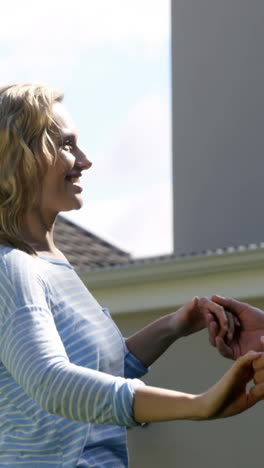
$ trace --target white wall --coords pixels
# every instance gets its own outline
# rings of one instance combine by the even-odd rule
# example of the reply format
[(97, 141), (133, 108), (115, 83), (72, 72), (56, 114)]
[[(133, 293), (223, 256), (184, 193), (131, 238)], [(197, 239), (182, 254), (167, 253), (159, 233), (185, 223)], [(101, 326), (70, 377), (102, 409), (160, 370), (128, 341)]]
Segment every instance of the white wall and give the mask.
[(263, 241), (264, 237), (263, 201), (264, 197), (263, 175), (264, 171), (263, 142), (264, 108), (264, 65), (263, 54), (264, 32), (263, 26), (264, 16), (264, 1), (258, 0), (172, 0), (173, 122), (174, 221), (174, 238), (175, 252), (179, 254)]

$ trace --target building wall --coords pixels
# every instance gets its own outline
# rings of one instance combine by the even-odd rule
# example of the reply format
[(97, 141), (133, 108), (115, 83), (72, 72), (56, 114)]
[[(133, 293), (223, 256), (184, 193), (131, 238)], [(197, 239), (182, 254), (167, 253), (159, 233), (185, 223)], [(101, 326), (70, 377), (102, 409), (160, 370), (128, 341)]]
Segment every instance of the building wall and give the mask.
[(264, 195), (263, 175), (264, 169), (263, 147), (264, 95), (263, 91), (264, 75), (263, 45), (264, 39), (263, 21), (264, 17), (264, 1), (257, 0), (172, 0), (172, 59), (173, 117), (173, 165), (174, 187), (174, 245), (176, 254), (193, 252), (263, 241), (264, 231), (263, 203)]
[[(203, 422), (182, 421), (152, 424), (144, 428), (133, 428), (128, 431), (131, 464), (131, 468), (172, 468), (176, 467), (201, 468), (223, 468), (223, 465), (227, 468), (260, 468), (263, 464), (263, 430), (264, 410), (262, 401), (254, 408), (238, 416), (222, 420)], [(151, 371), (144, 380), (149, 384), (194, 393), (202, 392), (216, 381), (232, 363), (217, 355), (217, 351), (208, 344), (207, 333), (204, 331), (178, 341), (152, 367)], [(126, 337), (150, 321), (160, 316), (161, 310), (154, 313), (134, 314), (120, 314), (114, 316), (117, 324)], [(254, 304), (264, 308), (264, 300)]]
[[(250, 248), (221, 254), (176, 258), (166, 261), (148, 262), (100, 270), (84, 274), (82, 279), (101, 305), (110, 309), (113, 317), (124, 336), (128, 336), (163, 314), (173, 311), (196, 295), (205, 295), (209, 297), (214, 293), (240, 298), (264, 310), (264, 248)], [(263, 431), (264, 409), (262, 401), (254, 408), (238, 416), (224, 420), (205, 422), (179, 421), (152, 424), (144, 428), (134, 428), (128, 430), (131, 461), (131, 468), (171, 468), (175, 467), (200, 468), (228, 468), (261, 468), (263, 464)], [(207, 333), (205, 331), (178, 341), (153, 365), (151, 371), (144, 379), (147, 384), (194, 393), (200, 393), (216, 382), (231, 365), (231, 361), (222, 358), (208, 343)]]

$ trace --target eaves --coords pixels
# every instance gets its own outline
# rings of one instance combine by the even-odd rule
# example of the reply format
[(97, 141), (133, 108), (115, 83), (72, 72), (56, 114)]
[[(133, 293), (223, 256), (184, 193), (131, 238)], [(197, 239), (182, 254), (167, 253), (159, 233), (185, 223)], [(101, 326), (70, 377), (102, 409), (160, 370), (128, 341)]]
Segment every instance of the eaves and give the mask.
[(83, 272), (79, 272), (80, 277), (86, 282), (88, 281), (90, 286), (94, 288), (107, 286), (108, 287), (119, 285), (140, 284), (143, 282), (153, 282), (174, 279), (212, 275), (220, 273), (224, 273), (259, 270), (264, 269), (264, 248), (253, 245), (252, 247), (242, 247), (216, 251), (203, 254), (196, 254), (184, 257), (176, 257), (172, 255), (132, 261), (124, 264), (91, 269)]

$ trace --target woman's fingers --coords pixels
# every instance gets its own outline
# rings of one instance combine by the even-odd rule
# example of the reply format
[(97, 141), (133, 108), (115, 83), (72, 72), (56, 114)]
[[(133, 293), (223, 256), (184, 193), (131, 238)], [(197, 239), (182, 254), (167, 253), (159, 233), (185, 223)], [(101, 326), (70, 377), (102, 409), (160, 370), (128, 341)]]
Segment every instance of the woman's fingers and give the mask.
[(215, 341), (219, 331), (219, 327), (214, 317), (210, 312), (206, 312), (206, 321), (208, 332), (209, 341), (211, 345), (215, 347), (216, 345), (216, 341)]
[(250, 390), (250, 392), (255, 398), (259, 399), (263, 399), (264, 397), (264, 356), (262, 352), (262, 355), (257, 359), (253, 362), (254, 375), (253, 379), (255, 384)]
[(254, 386), (250, 389), (250, 393), (252, 396), (258, 400), (264, 399), (264, 382), (261, 383)]
[(206, 297), (201, 297), (199, 300), (199, 304), (200, 308), (204, 311), (205, 315), (208, 313), (212, 314), (216, 320), (219, 326), (219, 333), (222, 337), (223, 336), (228, 332), (229, 322), (227, 314), (225, 310), (221, 305), (217, 304), (210, 300)]
[(199, 304), (203, 311), (205, 315), (209, 334), (209, 338), (210, 342), (213, 346), (216, 346), (215, 342), (216, 336), (224, 337), (227, 342), (233, 341), (234, 336), (237, 329), (240, 325), (239, 319), (229, 311), (225, 310), (221, 305), (217, 304), (205, 297), (199, 299)]
[[(251, 395), (258, 399), (263, 399), (264, 397), (264, 352), (260, 353), (259, 352), (259, 356), (255, 361), (254, 359), (253, 366), (254, 374), (253, 379), (255, 384), (250, 390)], [(260, 339), (263, 351), (264, 351), (264, 338), (263, 335)]]
[(236, 391), (240, 392), (248, 382), (253, 379), (254, 373), (254, 362), (260, 357), (260, 352), (250, 351), (244, 355), (238, 358), (234, 363), (230, 369), (231, 375), (235, 379), (236, 383)]
[(254, 382), (256, 385), (259, 384), (264, 383), (264, 368), (254, 373)]
[(244, 367), (245, 366), (247, 367), (251, 362), (252, 364), (252, 369), (254, 370), (255, 363), (263, 356), (263, 353), (254, 351), (248, 351), (247, 353), (237, 359), (233, 365), (233, 367), (240, 368)]

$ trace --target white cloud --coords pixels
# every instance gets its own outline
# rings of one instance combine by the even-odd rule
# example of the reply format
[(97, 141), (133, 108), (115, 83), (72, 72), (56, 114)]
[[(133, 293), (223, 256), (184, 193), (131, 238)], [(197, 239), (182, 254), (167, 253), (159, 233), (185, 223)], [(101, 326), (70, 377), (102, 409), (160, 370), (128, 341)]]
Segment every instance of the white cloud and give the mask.
[(169, 0), (134, 0), (133, 2), (126, 0), (75, 0), (74, 4), (69, 0), (46, 0), (40, 3), (33, 0), (11, 0), (1, 7), (0, 49), (1, 53), (0, 66), (2, 84), (22, 81), (42, 81), (59, 86), (74, 76), (74, 65), (78, 62), (89, 62), (89, 51), (98, 48), (113, 48), (117, 52), (127, 55), (144, 54), (148, 60), (159, 57), (163, 50), (163, 46), (167, 44), (170, 36), (169, 19)]
[(80, 224), (95, 233), (123, 249), (130, 252), (134, 257), (143, 257), (171, 253), (173, 248), (172, 225), (172, 202), (171, 185), (167, 183), (160, 183), (131, 198), (123, 199), (95, 200), (78, 212), (73, 212), (65, 214), (69, 219)]
[(157, 255), (172, 252), (172, 197), (170, 184), (166, 183), (160, 183), (145, 190), (145, 192), (136, 196), (128, 201), (126, 211), (121, 214), (118, 221), (109, 232), (113, 238), (119, 239), (130, 250), (133, 255), (137, 257)]
[(6, 6), (1, 8), (1, 21), (0, 38), (13, 42), (18, 38), (29, 38), (33, 46), (34, 42), (41, 44), (60, 42), (62, 46), (65, 40), (70, 39), (72, 43), (86, 46), (105, 43), (107, 41), (137, 40), (152, 44), (169, 39), (169, 0), (133, 0), (133, 2), (126, 0), (75, 0), (74, 4), (69, 0), (47, 0), (41, 4), (33, 0), (10, 0)]
[[(111, 147), (108, 146), (102, 153), (96, 155), (95, 160), (94, 169), (100, 179), (100, 186), (108, 187), (116, 183), (124, 197), (126, 192), (137, 191), (165, 179), (169, 181), (171, 172), (171, 123), (170, 96), (156, 92), (153, 92), (139, 99), (129, 110), (123, 126), (117, 129)], [(89, 185), (91, 185), (92, 174), (87, 174), (89, 181)]]
[(79, 212), (72, 212), (66, 216), (81, 224), (103, 237), (109, 238), (115, 243), (128, 250), (137, 257), (156, 255), (170, 252), (172, 248), (172, 212), (170, 114), (169, 97), (153, 93), (139, 100), (129, 111), (124, 125), (118, 130), (111, 148), (106, 149), (101, 155), (97, 155), (94, 167), (83, 176), (83, 186), (88, 188), (85, 192), (85, 207)]

